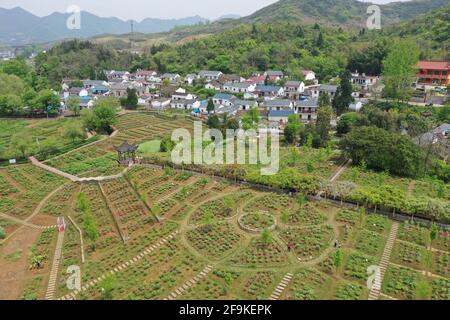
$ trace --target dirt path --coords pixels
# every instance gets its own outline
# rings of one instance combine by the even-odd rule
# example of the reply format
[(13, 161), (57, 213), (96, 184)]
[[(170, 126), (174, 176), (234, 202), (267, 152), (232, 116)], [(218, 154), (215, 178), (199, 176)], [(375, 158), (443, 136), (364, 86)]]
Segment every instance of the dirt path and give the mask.
[[(28, 268), (28, 254), (30, 251), (30, 246), (36, 241), (40, 234), (41, 230), (30, 228), (22, 228), (9, 238), (8, 242), (4, 243), (0, 248), (0, 300), (11, 300), (18, 299), (27, 280), (26, 276)], [(22, 250), (18, 259), (16, 260), (6, 260), (4, 256), (18, 252), (17, 250)]]

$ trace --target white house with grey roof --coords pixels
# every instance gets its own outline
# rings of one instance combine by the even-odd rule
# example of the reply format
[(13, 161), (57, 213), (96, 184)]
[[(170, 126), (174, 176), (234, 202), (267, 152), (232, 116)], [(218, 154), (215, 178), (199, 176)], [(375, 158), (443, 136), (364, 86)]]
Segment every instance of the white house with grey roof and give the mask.
[(171, 73), (166, 73), (161, 76), (162, 81), (163, 80), (168, 80), (172, 83), (175, 83), (179, 81), (180, 80), (180, 76), (179, 74)]
[(294, 109), (294, 105), (293, 101), (286, 99), (277, 99), (275, 100), (268, 100), (264, 102), (264, 105), (267, 111), (278, 110), (292, 110)]
[(221, 105), (226, 106), (230, 106), (234, 105), (233, 101), (237, 99), (234, 95), (222, 93), (217, 93), (212, 99), (214, 103), (216, 106)]
[(264, 73), (264, 76), (269, 78), (269, 80), (274, 81), (276, 81), (275, 82), (280, 80), (284, 77), (284, 73), (282, 71), (276, 70), (269, 70)]
[(317, 119), (318, 99), (316, 98), (308, 98), (297, 101), (295, 108), (295, 112), (299, 114), (301, 118), (302, 121), (313, 121)]
[(329, 99), (333, 99), (335, 96), (338, 86), (332, 85), (320, 85), (319, 90), (319, 92), (325, 92), (331, 98)]
[(305, 92), (305, 85), (303, 81), (287, 81), (284, 87), (285, 93), (287, 97), (293, 100), (295, 100), (299, 99), (300, 95)]
[(198, 73), (199, 78), (200, 78), (206, 81), (209, 81), (218, 80), (219, 78), (223, 73), (219, 71), (216, 71), (203, 70)]
[(254, 92), (256, 88), (256, 85), (251, 83), (244, 83), (246, 82), (240, 83), (234, 83), (228, 82), (223, 85), (223, 91), (237, 93), (241, 93)]

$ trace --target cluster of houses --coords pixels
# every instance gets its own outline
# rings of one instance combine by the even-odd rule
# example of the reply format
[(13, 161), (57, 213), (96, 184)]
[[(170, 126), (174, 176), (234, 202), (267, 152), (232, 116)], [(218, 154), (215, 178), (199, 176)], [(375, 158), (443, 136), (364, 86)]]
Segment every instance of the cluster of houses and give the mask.
[[(107, 80), (84, 80), (81, 87), (70, 87), (68, 80), (63, 85), (63, 92), (61, 98), (65, 101), (74, 95), (80, 97), (80, 108), (91, 108), (98, 96), (112, 96), (119, 98), (126, 96), (128, 87), (135, 89), (138, 96), (138, 105), (143, 108), (163, 110), (168, 108), (183, 110), (189, 110), (193, 115), (202, 116), (209, 114), (207, 108), (209, 100), (201, 100), (195, 94), (188, 92), (186, 88), (193, 85), (200, 85), (207, 89), (217, 92), (211, 97), (215, 108), (214, 113), (235, 115), (242, 111), (257, 107), (262, 111), (267, 113), (269, 121), (282, 124), (287, 122), (289, 115), (297, 113), (304, 122), (317, 120), (318, 96), (324, 91), (332, 100), (338, 90), (336, 85), (320, 85), (314, 72), (310, 70), (303, 70), (304, 80), (288, 80), (282, 71), (270, 70), (259, 74), (255, 74), (247, 79), (235, 74), (225, 74), (219, 71), (209, 70), (201, 71), (197, 74), (188, 74), (184, 77), (178, 74), (168, 73), (160, 75), (156, 71), (146, 70), (138, 70), (134, 73), (123, 71), (106, 70), (105, 73)], [(361, 93), (367, 92), (369, 88), (377, 83), (380, 78), (368, 76), (354, 72), (350, 81), (361, 89), (354, 95), (359, 98)], [(361, 101), (349, 106), (352, 111), (358, 111), (362, 106)]]

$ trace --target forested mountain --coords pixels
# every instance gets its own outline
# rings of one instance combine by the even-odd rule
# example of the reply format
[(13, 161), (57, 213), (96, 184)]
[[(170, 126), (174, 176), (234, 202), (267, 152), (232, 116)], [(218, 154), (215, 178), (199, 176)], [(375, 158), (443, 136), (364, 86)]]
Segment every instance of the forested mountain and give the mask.
[[(246, 24), (260, 23), (264, 24), (271, 23), (316, 24), (323, 26), (330, 26), (341, 27), (347, 30), (359, 30), (366, 27), (366, 21), (369, 16), (367, 9), (371, 3), (364, 3), (357, 0), (281, 0), (248, 16), (240, 19), (218, 21), (203, 25), (176, 27), (172, 31), (164, 33), (147, 35), (143, 34), (134, 35), (133, 41), (136, 49), (145, 49), (155, 44), (166, 43), (180, 43), (206, 37)], [(432, 11), (448, 4), (448, 0), (415, 0), (406, 2), (395, 2), (388, 4), (380, 5), (382, 29), (384, 29), (393, 24), (410, 19), (418, 15)], [(131, 35), (127, 34), (119, 36), (97, 36), (94, 41), (113, 46), (117, 48), (126, 49), (131, 47), (130, 42)]]
[[(122, 34), (129, 33), (131, 29), (131, 22), (121, 20), (117, 18), (105, 18), (94, 15), (87, 12), (81, 12), (81, 18), (82, 28), (78, 30), (71, 30), (67, 28), (66, 22), (70, 14), (62, 13), (54, 13), (44, 17), (39, 17), (32, 14), (23, 9), (17, 7), (12, 9), (6, 9), (0, 8), (0, 42), (12, 45), (20, 45), (41, 42), (48, 42), (70, 38), (86, 38), (102, 34)], [(207, 20), (198, 16), (181, 19), (155, 19), (147, 18), (140, 22), (134, 22), (134, 29), (136, 32), (149, 33), (154, 33), (168, 31), (177, 26), (186, 25), (193, 25), (202, 22), (207, 22)]]
[[(241, 22), (257, 22), (280, 21), (294, 21), (306, 23), (316, 23), (332, 25), (340, 25), (365, 27), (368, 15), (367, 10), (370, 3), (353, 0), (282, 0), (262, 9), (247, 17), (241, 19)], [(419, 14), (433, 10), (447, 4), (449, 0), (417, 0), (405, 2), (396, 2), (379, 6), (381, 10), (382, 18), (382, 24), (386, 25), (411, 18)]]

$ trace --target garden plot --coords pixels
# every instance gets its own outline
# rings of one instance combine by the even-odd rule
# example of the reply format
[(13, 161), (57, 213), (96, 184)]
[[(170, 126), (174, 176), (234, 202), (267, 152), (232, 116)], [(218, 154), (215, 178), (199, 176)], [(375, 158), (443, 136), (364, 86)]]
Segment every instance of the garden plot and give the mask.
[(238, 298), (238, 297), (234, 289), (239, 282), (242, 274), (238, 272), (219, 270), (214, 270), (193, 286), (189, 288), (181, 295), (177, 297), (177, 299), (188, 300), (233, 300)]
[(100, 299), (105, 299), (105, 293), (109, 295), (108, 299), (152, 300), (157, 299), (161, 300), (177, 288), (200, 272), (203, 266), (198, 260), (188, 254), (187, 252), (178, 242), (174, 241), (149, 254), (138, 262), (129, 266), (127, 269), (118, 272), (111, 276), (111, 280), (112, 284), (110, 292), (103, 292), (104, 285), (102, 281), (81, 294), (79, 298)]
[(32, 139), (32, 151), (39, 151), (40, 145), (51, 139), (52, 145), (56, 148), (60, 148), (70, 144), (73, 142), (64, 136), (64, 127), (70, 123), (81, 123), (80, 119), (57, 118), (59, 119), (0, 119), (0, 128), (3, 128), (0, 132), (0, 158), (5, 159), (21, 156), (15, 145), (12, 144), (11, 139), (16, 133), (20, 132), (25, 134)]
[(50, 229), (42, 232), (36, 241), (36, 242), (31, 245), (29, 254), (28, 255), (28, 271), (26, 272), (28, 280), (24, 287), (20, 299), (30, 300), (43, 299), (47, 288), (48, 275), (49, 275), (54, 252), (54, 248), (56, 243), (57, 233), (57, 229)]
[(324, 252), (326, 248), (330, 247), (332, 240), (335, 236), (332, 228), (328, 225), (323, 225), (319, 226), (315, 226), (302, 228), (286, 228), (280, 231), (280, 236), (286, 244), (289, 242), (293, 244), (293, 249), (298, 258), (302, 261), (306, 261), (314, 259), (320, 256)]
[(292, 198), (285, 194), (269, 193), (264, 193), (264, 194), (255, 198), (246, 205), (244, 209), (245, 212), (251, 212), (256, 210), (265, 211), (272, 213), (277, 213), (284, 209), (289, 208), (293, 204)]
[(391, 261), (401, 265), (416, 269), (422, 269), (426, 268), (426, 264), (425, 260), (427, 259), (427, 251), (425, 247), (412, 243), (400, 241), (396, 240), (394, 248), (391, 257)]
[[(13, 232), (19, 227), (19, 224), (16, 223), (10, 220), (0, 218), (0, 227), (3, 228), (5, 235), (4, 233), (4, 237), (6, 237)], [(1, 237), (0, 240), (2, 240)]]
[(222, 197), (217, 199), (211, 200), (202, 204), (194, 213), (191, 217), (190, 222), (192, 224), (198, 224), (204, 219), (205, 215), (212, 215), (213, 219), (222, 220), (230, 218), (237, 214), (237, 206), (240, 201), (243, 201), (251, 195), (249, 192), (235, 192), (235, 193), (228, 195)]
[(385, 275), (384, 280), (382, 284), (382, 292), (386, 294), (394, 297), (400, 299), (413, 299), (415, 295), (417, 284), (421, 279), (422, 275), (415, 271), (406, 267), (402, 267), (391, 265), (389, 265)]
[[(302, 226), (319, 225), (325, 223), (326, 219), (325, 215), (324, 215), (316, 203), (308, 202), (299, 208), (291, 209), (286, 209), (287, 219), (288, 224), (297, 226), (298, 225)], [(283, 216), (283, 212), (281, 215)]]
[(187, 231), (186, 238), (191, 246), (203, 255), (205, 255), (213, 259), (219, 259), (228, 255), (237, 249), (243, 240), (243, 236), (234, 229), (233, 225), (227, 222), (221, 222), (212, 224), (199, 226)]
[(301, 269), (295, 273), (289, 285), (285, 291), (282, 295), (281, 298), (285, 300), (317, 300), (326, 299), (328, 295), (333, 281), (329, 276), (314, 269)]
[(2, 194), (0, 197), (0, 212), (8, 214), (23, 219), (30, 215), (40, 202), (52, 191), (61, 185), (64, 180), (57, 176), (30, 165), (21, 165), (19, 166), (11, 166), (4, 169), (0, 169), (0, 178), (7, 182), (2, 188)]
[(267, 300), (267, 297), (269, 297), (281, 279), (282, 275), (273, 271), (260, 271), (249, 274), (239, 289), (242, 298), (248, 300)]
[[(95, 222), (98, 229), (98, 238), (95, 242), (95, 249), (97, 250), (107, 248), (120, 242), (120, 235), (111, 212), (102, 194), (99, 184), (94, 182), (92, 183), (83, 184), (81, 190), (86, 196), (88, 201), (89, 201)], [(84, 230), (84, 219), (81, 213), (77, 211), (74, 217), (77, 224)], [(86, 247), (85, 249), (88, 256), (91, 252), (94, 254), (92, 246), (94, 244), (87, 237), (84, 239)]]
[[(106, 274), (118, 266), (140, 254), (155, 244), (161, 239), (175, 231), (179, 226), (175, 223), (168, 221), (163, 224), (158, 224), (149, 226), (139, 235), (137, 235), (129, 240), (126, 245), (120, 242), (118, 242), (107, 247), (102, 248), (98, 248), (90, 254), (89, 254), (83, 267), (82, 276), (82, 282), (87, 283), (101, 276)], [(165, 246), (176, 241), (177, 240), (170, 240)]]
[(355, 249), (365, 254), (377, 257), (381, 257), (384, 249), (385, 244), (387, 240), (385, 237), (376, 232), (374, 232), (363, 229), (359, 233), (356, 240)]
[(155, 219), (126, 180), (127, 179), (121, 178), (101, 183), (101, 187), (106, 198), (108, 204), (112, 211), (116, 221), (124, 237), (134, 237), (137, 230), (145, 228), (145, 226), (154, 223)]
[(38, 213), (41, 215), (57, 216), (56, 217), (68, 215), (72, 212), (73, 206), (74, 198), (80, 188), (79, 184), (73, 183), (67, 183), (49, 199), (47, 201)]
[(235, 265), (242, 266), (251, 268), (258, 267), (263, 267), (282, 266), (288, 263), (287, 249), (283, 247), (278, 243), (274, 241), (268, 243), (264, 243), (260, 238), (252, 238), (248, 244), (241, 251), (236, 254), (230, 259), (230, 264)]
[(48, 165), (70, 174), (82, 177), (89, 177), (104, 176), (116, 174), (122, 171), (123, 167), (119, 166), (117, 162), (117, 154), (114, 152), (108, 152), (102, 149), (97, 145), (93, 145), (69, 154), (49, 161)]

